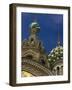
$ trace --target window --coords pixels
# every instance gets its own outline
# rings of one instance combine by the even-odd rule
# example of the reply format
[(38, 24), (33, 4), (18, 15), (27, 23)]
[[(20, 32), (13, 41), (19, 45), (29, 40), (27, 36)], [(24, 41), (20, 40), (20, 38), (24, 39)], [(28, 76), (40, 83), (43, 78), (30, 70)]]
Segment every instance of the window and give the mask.
[(60, 68), (58, 66), (57, 69), (57, 75), (59, 75)]

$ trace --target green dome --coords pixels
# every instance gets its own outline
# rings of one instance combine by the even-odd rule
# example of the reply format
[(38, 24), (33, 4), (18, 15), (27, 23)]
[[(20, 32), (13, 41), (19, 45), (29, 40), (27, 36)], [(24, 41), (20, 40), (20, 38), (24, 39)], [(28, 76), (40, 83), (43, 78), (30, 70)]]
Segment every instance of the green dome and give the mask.
[(57, 61), (58, 60), (62, 60), (63, 58), (63, 47), (61, 46), (57, 46), (56, 48), (52, 49), (52, 50), (48, 56), (48, 61), (53, 62)]

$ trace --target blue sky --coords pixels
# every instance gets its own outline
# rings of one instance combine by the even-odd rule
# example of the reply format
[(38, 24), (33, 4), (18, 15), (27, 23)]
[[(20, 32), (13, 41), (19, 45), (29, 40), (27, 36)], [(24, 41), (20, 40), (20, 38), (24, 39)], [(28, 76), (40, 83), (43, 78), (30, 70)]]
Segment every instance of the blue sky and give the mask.
[(59, 29), (59, 33), (61, 45), (63, 45), (63, 15), (61, 14), (44, 14), (30, 13), (26, 13), (22, 12), (21, 15), (21, 24), (22, 36), (22, 40), (27, 39), (29, 36), (29, 26), (35, 19), (36, 23), (37, 21), (40, 26), (40, 32), (38, 33), (38, 37), (41, 41), (42, 39), (43, 45), (44, 46), (47, 53), (48, 53), (54, 48), (57, 46), (58, 38), (58, 31)]

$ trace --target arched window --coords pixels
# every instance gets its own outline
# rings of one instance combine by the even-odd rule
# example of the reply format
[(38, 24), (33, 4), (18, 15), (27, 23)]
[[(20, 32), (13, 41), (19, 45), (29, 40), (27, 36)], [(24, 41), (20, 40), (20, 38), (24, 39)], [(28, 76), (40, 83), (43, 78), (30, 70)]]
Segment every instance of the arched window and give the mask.
[(42, 65), (45, 65), (45, 63), (44, 59), (42, 59), (40, 60)]
[(31, 42), (35, 41), (33, 40), (35, 39), (31, 38)]
[(57, 69), (57, 75), (59, 75), (60, 68), (58, 66)]
[(28, 55), (27, 54), (26, 59), (33, 59), (33, 56), (32, 55)]
[(61, 75), (63, 75), (63, 66), (61, 66)]

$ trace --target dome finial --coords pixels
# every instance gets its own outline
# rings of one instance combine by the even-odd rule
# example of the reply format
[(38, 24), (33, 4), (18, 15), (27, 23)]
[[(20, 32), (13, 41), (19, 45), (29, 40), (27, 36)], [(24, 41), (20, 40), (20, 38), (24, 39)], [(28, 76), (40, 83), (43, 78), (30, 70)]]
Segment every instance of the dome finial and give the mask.
[(39, 24), (35, 21), (31, 23), (30, 26), (30, 30), (31, 34), (36, 34), (40, 29), (40, 28)]

